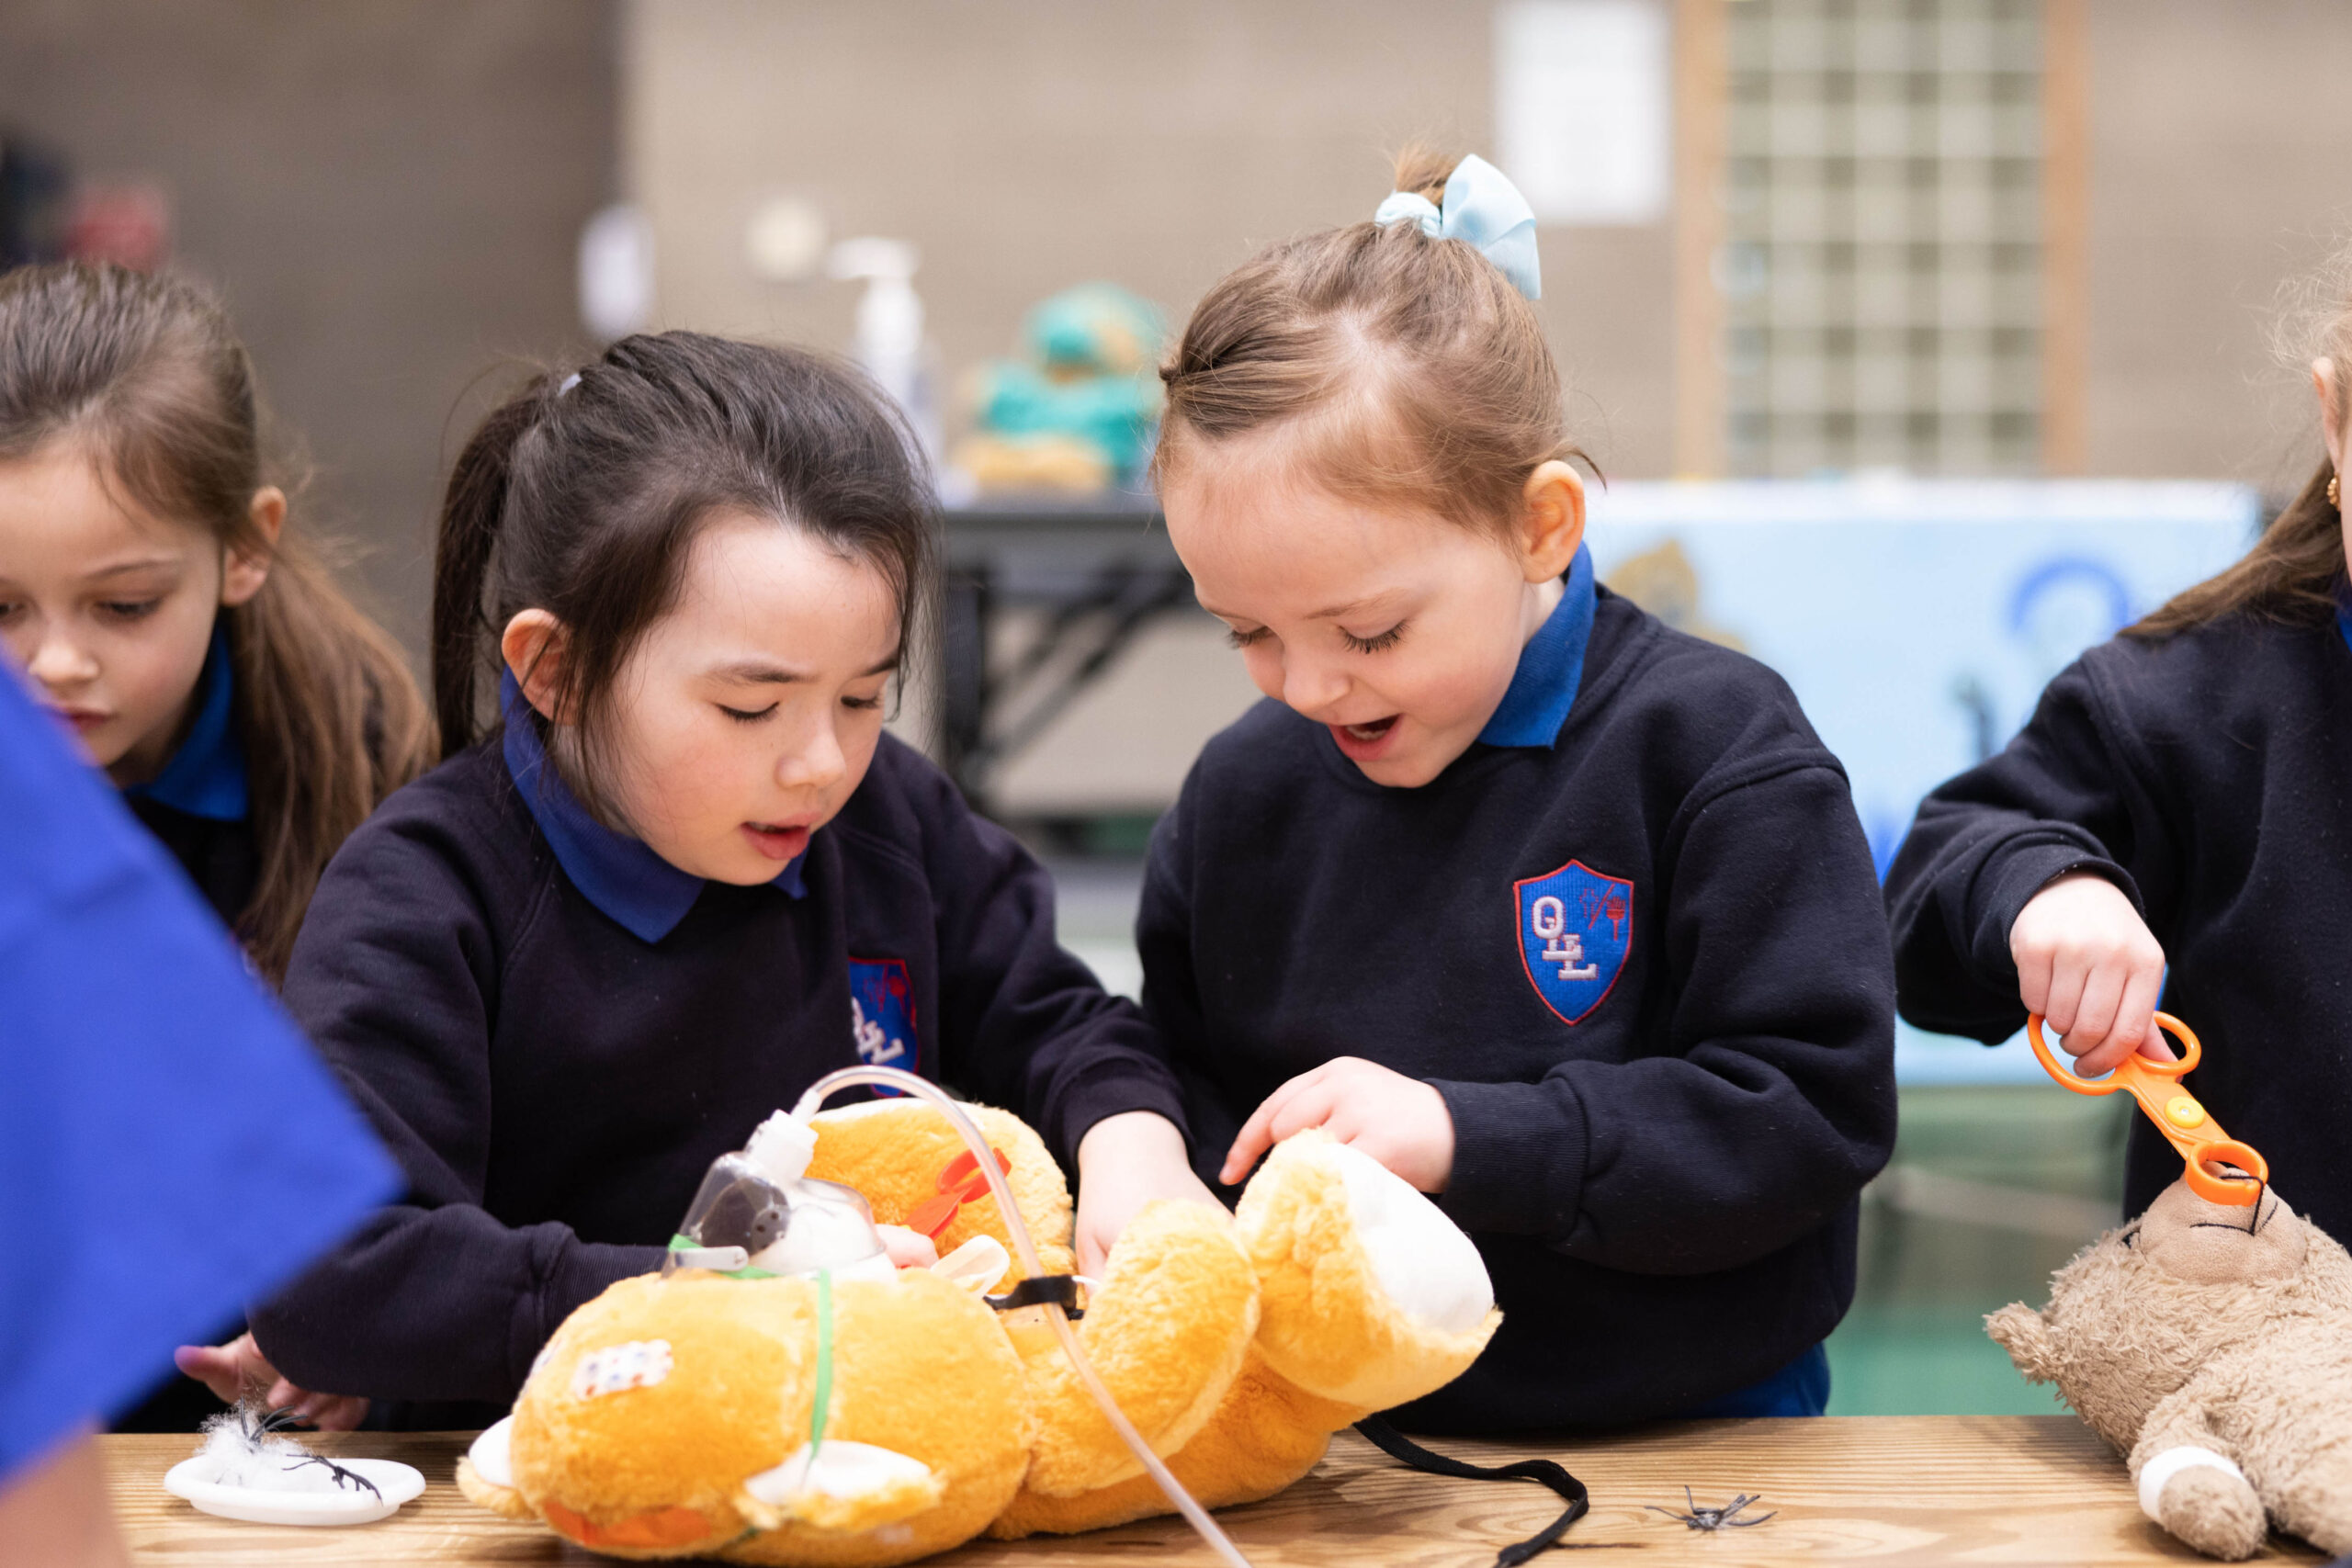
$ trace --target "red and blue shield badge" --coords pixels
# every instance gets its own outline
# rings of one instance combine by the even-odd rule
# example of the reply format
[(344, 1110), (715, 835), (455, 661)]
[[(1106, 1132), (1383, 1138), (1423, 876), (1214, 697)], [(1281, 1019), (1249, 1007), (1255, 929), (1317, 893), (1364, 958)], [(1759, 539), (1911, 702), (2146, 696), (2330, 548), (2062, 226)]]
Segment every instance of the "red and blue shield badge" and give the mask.
[(849, 966), (854, 1048), (861, 1063), (890, 1066), (911, 1072), (919, 1071), (919, 1046), (910, 978), (906, 964), (901, 959), (866, 960), (850, 958)]
[(1547, 1006), (1568, 1025), (1577, 1024), (1602, 1002), (1623, 970), (1632, 938), (1634, 884), (1629, 880), (1602, 874), (1573, 860), (1554, 872), (1515, 883), (1519, 942), (1527, 976)]

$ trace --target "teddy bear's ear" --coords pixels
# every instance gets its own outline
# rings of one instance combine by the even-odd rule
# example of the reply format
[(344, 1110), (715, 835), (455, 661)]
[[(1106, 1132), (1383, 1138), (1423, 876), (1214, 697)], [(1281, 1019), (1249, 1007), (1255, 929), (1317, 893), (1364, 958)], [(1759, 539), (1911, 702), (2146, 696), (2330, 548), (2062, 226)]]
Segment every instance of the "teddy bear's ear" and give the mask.
[(2047, 1321), (2041, 1313), (2021, 1303), (2013, 1303), (1987, 1315), (1985, 1324), (1989, 1336), (2006, 1350), (2021, 1373), (2030, 1382), (2055, 1382), (2058, 1371), (2057, 1355), (2049, 1337)]

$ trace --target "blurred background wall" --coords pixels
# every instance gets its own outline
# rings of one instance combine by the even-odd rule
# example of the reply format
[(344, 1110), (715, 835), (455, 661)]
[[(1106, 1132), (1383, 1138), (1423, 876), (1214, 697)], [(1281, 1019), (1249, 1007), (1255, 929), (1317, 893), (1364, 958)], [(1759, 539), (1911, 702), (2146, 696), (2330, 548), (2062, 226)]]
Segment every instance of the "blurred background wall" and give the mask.
[[(1387, 153), (1409, 140), (1495, 149), (1496, 7), (1386, 0), (1213, 0), (1173, 7), (1062, 1), (469, 0), (315, 7), (284, 0), (17, 0), (0, 10), (0, 126), (61, 152), (82, 182), (151, 186), (168, 200), (172, 254), (224, 289), (280, 411), (318, 465), (320, 505), (368, 547), (368, 576), (404, 637), (421, 629), (424, 528), (451, 413), (469, 378), (502, 356), (579, 350), (574, 247), (588, 216), (616, 196), (639, 203), (655, 243), (651, 321), (849, 344), (855, 284), (763, 281), (746, 257), (746, 225), (766, 201), (795, 197), (835, 236), (874, 232), (913, 241), (950, 429), (959, 376), (1012, 347), (1027, 307), (1066, 283), (1111, 277), (1181, 314), (1205, 284), (1267, 239), (1366, 213), (1385, 188)], [(2352, 142), (2352, 98), (2335, 90), (2332, 64), (2352, 51), (2352, 11), (2325, 0), (1954, 0), (1927, 11), (2075, 31), (2064, 63), (2079, 87), (2078, 273), (2060, 293), (2079, 305), (2079, 470), (2101, 475), (2229, 477), (2283, 490), (2311, 459), (2299, 384), (2272, 362), (2267, 327), (2277, 287), (2317, 259), (2346, 210), (2340, 149)], [(1589, 444), (1611, 477), (1675, 473), (1677, 401), (1704, 405), (1723, 355), (1677, 360), (1678, 317), (1720, 306), (1677, 282), (1677, 231), (1721, 230), (1720, 198), (1678, 183), (1657, 221), (1547, 230), (1544, 310)], [(1829, 0), (1657, 0), (1676, 50), (1758, 15), (1792, 37), (1857, 8)], [(1679, 159), (1707, 129), (1706, 89), (1677, 61), (1669, 83)]]
[(390, 4), (316, 6), (296, 0), (11, 0), (0, 8), (0, 131), (64, 162), (85, 197), (161, 197), (174, 261), (220, 288), (258, 364), (266, 394), (315, 470), (310, 509), (361, 548), (359, 572), (379, 614), (422, 656), (430, 521), (454, 407), (469, 383), (500, 356), (556, 354), (582, 339), (573, 279), (580, 226), (614, 193), (618, 156), (614, 12), (599, 0), (402, 0)]

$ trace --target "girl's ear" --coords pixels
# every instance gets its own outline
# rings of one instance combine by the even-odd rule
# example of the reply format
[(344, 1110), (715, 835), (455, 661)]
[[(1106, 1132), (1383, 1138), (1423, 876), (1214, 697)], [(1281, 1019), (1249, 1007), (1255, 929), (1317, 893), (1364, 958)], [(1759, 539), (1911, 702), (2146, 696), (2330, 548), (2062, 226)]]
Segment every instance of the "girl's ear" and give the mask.
[(558, 710), (566, 649), (565, 628), (560, 620), (545, 609), (533, 608), (518, 612), (506, 626), (501, 638), (501, 654), (530, 705), (552, 724), (569, 721)]
[(1519, 544), (1525, 580), (1533, 583), (1555, 579), (1567, 570), (1584, 538), (1586, 521), (1586, 496), (1579, 474), (1566, 461), (1551, 460), (1539, 465), (1523, 486)]
[(224, 606), (238, 606), (251, 600), (265, 584), (287, 513), (287, 497), (277, 486), (266, 486), (256, 491), (249, 506), (248, 519), (263, 547), (250, 552), (232, 547), (225, 558), (220, 601)]
[(2312, 384), (2318, 400), (2322, 434), (2333, 468), (2341, 472), (2344, 467), (2346, 434), (2346, 410), (2343, 399), (2345, 389), (2333, 359), (2324, 356), (2312, 361), (2311, 367)]

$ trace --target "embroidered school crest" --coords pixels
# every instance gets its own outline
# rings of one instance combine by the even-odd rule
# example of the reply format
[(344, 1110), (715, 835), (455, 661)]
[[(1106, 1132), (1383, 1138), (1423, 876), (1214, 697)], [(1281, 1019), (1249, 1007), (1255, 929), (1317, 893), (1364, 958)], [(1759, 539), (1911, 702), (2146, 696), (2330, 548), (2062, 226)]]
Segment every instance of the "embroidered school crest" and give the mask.
[(1622, 971), (1632, 939), (1634, 884), (1627, 879), (1604, 875), (1573, 860), (1552, 873), (1515, 883), (1519, 941), (1526, 974), (1547, 1006), (1568, 1025), (1577, 1024), (1603, 1000)]
[(901, 959), (866, 960), (850, 958), (849, 964), (854, 1047), (861, 1063), (918, 1072), (919, 1047), (910, 983), (906, 964)]

